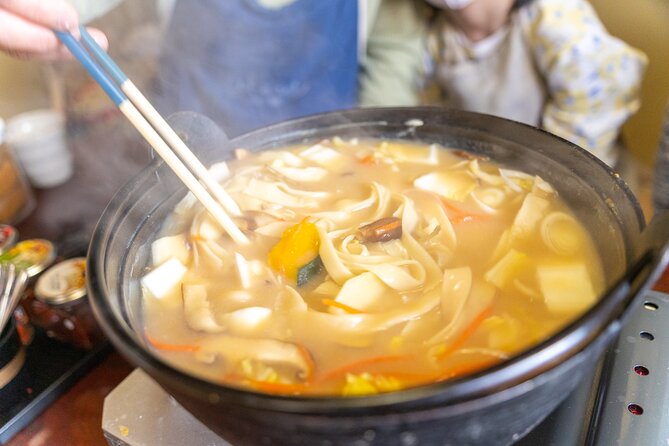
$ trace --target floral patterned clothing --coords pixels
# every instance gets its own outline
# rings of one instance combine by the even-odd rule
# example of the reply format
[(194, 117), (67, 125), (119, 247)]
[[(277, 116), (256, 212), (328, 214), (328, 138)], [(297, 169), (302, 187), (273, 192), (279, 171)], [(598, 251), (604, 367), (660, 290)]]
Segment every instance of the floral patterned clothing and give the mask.
[[(640, 107), (639, 91), (647, 60), (644, 54), (609, 34), (601, 23), (591, 5), (586, 0), (537, 0), (512, 12), (508, 25), (481, 41), (473, 43), (443, 17), (437, 21), (431, 33), (429, 44), (435, 81), (442, 93), (444, 104), (503, 116), (537, 125), (588, 150), (610, 165), (616, 162), (616, 143), (621, 125)], [(456, 73), (465, 65), (478, 68), (479, 87), (474, 89), (471, 80), (463, 83)], [(532, 102), (537, 100), (537, 93), (542, 103), (533, 115), (528, 117), (527, 109), (537, 109)], [(505, 64), (503, 59), (510, 53), (516, 59)], [(495, 95), (507, 96), (502, 102), (494, 99)], [(518, 61), (519, 54), (526, 54), (526, 61)], [(472, 70), (464, 70), (464, 76), (470, 77)], [(496, 88), (486, 88), (488, 83), (494, 84)], [(534, 85), (540, 85), (539, 91), (534, 91)], [(479, 104), (490, 105), (482, 108)]]

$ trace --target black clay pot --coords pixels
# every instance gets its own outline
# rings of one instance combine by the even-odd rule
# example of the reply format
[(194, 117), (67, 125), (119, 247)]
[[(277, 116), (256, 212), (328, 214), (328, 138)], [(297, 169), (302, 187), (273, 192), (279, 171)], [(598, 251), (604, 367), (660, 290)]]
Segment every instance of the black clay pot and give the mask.
[[(152, 354), (138, 334), (143, 324), (139, 280), (148, 264), (149, 248), (166, 215), (186, 191), (162, 163), (156, 161), (115, 196), (100, 219), (90, 246), (88, 272), (89, 293), (97, 319), (111, 341), (127, 359), (146, 371), (196, 417), (234, 445), (417, 445), (508, 444), (520, 438), (550, 413), (593, 368), (595, 360), (617, 333), (637, 296), (648, 287), (667, 260), (665, 245), (669, 235), (669, 219), (652, 225), (642, 233), (644, 222), (639, 205), (627, 187), (608, 167), (582, 149), (538, 129), (491, 116), (432, 108), (396, 108), (388, 109), (357, 109), (314, 116), (279, 124), (244, 135), (231, 141), (228, 146), (260, 150), (336, 136), (387, 138), (436, 143), (488, 156), (503, 166), (540, 175), (552, 184), (587, 226), (603, 260), (609, 292), (583, 316), (541, 344), (496, 367), (459, 379), (376, 396), (341, 398), (272, 396), (216, 385), (181, 372)], [(213, 150), (204, 155), (206, 163), (230, 157), (229, 150)]]

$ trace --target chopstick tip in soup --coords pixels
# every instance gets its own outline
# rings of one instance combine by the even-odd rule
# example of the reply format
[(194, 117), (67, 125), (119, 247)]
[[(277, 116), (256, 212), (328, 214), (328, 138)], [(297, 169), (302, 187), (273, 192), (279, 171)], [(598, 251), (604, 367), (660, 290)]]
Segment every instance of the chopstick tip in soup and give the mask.
[(236, 222), (253, 241), (247, 246), (236, 246), (189, 194), (177, 205), (152, 248), (152, 268), (143, 279), (145, 330), (148, 345), (165, 360), (190, 373), (212, 381), (270, 393), (356, 396), (387, 392), (463, 376), (499, 363), (553, 334), (592, 305), (604, 287), (599, 258), (587, 232), (555, 190), (540, 177), (501, 167), (486, 159), (433, 145), (394, 141), (333, 139), (312, 145), (293, 146), (244, 156), (229, 163), (221, 182), (243, 212)]

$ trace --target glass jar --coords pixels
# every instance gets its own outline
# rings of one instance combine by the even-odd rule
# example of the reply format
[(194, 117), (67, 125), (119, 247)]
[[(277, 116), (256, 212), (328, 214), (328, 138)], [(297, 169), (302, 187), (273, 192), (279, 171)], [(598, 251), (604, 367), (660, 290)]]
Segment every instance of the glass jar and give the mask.
[(104, 338), (93, 316), (86, 294), (85, 269), (86, 260), (83, 256), (62, 261), (54, 265), (39, 276), (33, 290), (35, 296), (27, 296), (28, 312), (31, 322), (35, 325), (43, 328), (49, 336), (70, 344), (86, 349), (91, 349)]
[(0, 224), (0, 255), (12, 248), (16, 243), (18, 239), (18, 231), (13, 227), (9, 225), (5, 224)]
[(36, 202), (31, 188), (20, 165), (15, 159), (13, 154), (4, 143), (4, 121), (0, 120), (0, 223), (17, 224), (31, 213), (35, 206)]
[(21, 241), (0, 255), (0, 262), (8, 262), (12, 263), (17, 267), (23, 269), (27, 272), (29, 278), (32, 278), (43, 271), (52, 264), (56, 257), (56, 250), (54, 246), (50, 241), (43, 239), (29, 239)]

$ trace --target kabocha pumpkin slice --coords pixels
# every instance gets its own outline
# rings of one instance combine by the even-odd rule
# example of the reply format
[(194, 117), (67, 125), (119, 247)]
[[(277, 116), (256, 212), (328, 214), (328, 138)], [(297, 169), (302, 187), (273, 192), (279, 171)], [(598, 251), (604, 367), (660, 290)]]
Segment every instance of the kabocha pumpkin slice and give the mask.
[(320, 243), (320, 239), (316, 225), (304, 219), (303, 221), (285, 230), (280, 240), (270, 251), (268, 255), (268, 262), (271, 268), (280, 273), (301, 287), (322, 270), (322, 263), (318, 254)]

